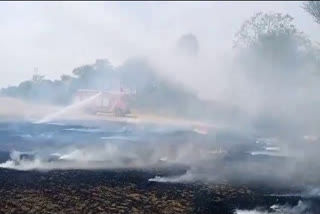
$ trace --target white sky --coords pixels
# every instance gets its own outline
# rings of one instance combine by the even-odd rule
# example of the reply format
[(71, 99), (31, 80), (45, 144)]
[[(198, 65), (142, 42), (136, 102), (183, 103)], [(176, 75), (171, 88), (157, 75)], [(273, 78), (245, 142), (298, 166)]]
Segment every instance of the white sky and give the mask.
[(242, 23), (256, 12), (262, 11), (264, 12), (271, 11), (287, 13), (294, 17), (296, 26), (314, 40), (320, 40), (320, 28), (301, 7), (301, 2), (280, 2), (274, 1), (272, 2), (0, 2), (0, 75), (0, 87), (17, 84), (24, 80), (28, 79), (34, 74), (34, 67), (38, 67), (40, 73), (53, 80), (64, 74), (71, 74), (72, 69), (78, 66), (94, 62), (96, 58), (107, 58), (115, 65), (119, 64), (129, 57), (138, 54), (148, 53), (148, 51), (171, 47), (182, 34), (191, 32), (197, 36), (200, 44), (200, 51), (208, 53), (223, 52), (230, 49), (233, 37)]

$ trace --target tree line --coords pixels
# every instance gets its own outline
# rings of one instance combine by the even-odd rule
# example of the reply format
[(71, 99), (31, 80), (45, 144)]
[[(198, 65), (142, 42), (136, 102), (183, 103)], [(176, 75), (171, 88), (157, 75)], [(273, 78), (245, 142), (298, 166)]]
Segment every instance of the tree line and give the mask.
[[(106, 90), (117, 87), (121, 84), (137, 91), (137, 97), (135, 105), (140, 108), (144, 108), (153, 109), (160, 105), (164, 109), (174, 109), (173, 112), (181, 112), (181, 108), (186, 111), (186, 106), (199, 101), (196, 93), (159, 75), (153, 67), (148, 61), (142, 58), (131, 58), (121, 65), (116, 67), (107, 59), (98, 59), (95, 63), (81, 66), (76, 68), (72, 71), (72, 75), (63, 75), (57, 80), (51, 80), (47, 79), (43, 76), (36, 74), (29, 80), (21, 82), (20, 85), (4, 88), (0, 91), (2, 95), (21, 98), (35, 102), (49, 103), (65, 105), (71, 103), (73, 95), (77, 89), (89, 89)], [(267, 13), (260, 12), (255, 14), (241, 25), (240, 30), (235, 34), (234, 47), (235, 52), (237, 52), (235, 60), (246, 71), (246, 75), (256, 83), (260, 83), (269, 82), (272, 87), (270, 87), (271, 94), (275, 91), (285, 89), (285, 82), (294, 81), (300, 77), (301, 73), (317, 73), (319, 66), (319, 49), (317, 44), (311, 40), (293, 24), (294, 18), (287, 14), (271, 12)], [(307, 1), (302, 3), (302, 8), (313, 17), (316, 22), (320, 24), (320, 2), (314, 1)], [(197, 41), (188, 45), (188, 39), (195, 36), (186, 35), (182, 37), (178, 43), (180, 46), (187, 47), (189, 52), (196, 53), (199, 47)], [(201, 108), (200, 104), (195, 104), (197, 109)], [(198, 54), (190, 54), (195, 58)], [(188, 110), (190, 114), (193, 110)]]

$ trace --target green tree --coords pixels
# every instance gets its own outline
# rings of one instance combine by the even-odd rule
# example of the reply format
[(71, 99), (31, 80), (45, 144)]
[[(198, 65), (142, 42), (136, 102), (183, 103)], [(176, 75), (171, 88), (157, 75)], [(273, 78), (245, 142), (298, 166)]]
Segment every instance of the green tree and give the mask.
[(278, 78), (278, 80), (282, 81), (290, 75), (303, 70), (303, 68), (306, 64), (315, 63), (317, 58), (315, 48), (310, 40), (302, 32), (297, 29), (293, 23), (293, 19), (290, 15), (272, 12), (268, 13), (260, 13), (262, 12), (256, 14), (246, 21), (243, 24), (240, 29), (236, 34), (234, 44), (234, 48), (240, 52), (241, 57), (239, 58), (243, 64), (249, 65), (248, 71), (251, 71), (251, 75), (260, 78), (264, 81), (267, 79), (273, 79)]
[(36, 82), (40, 82), (44, 80), (45, 76), (43, 75), (38, 74), (34, 74), (32, 77), (32, 81)]
[(72, 72), (75, 76), (76, 77), (72, 82), (71, 86), (73, 89), (77, 89), (81, 88), (86, 89), (91, 89), (104, 90), (108, 89), (112, 87), (112, 81), (117, 75), (114, 70), (112, 65), (110, 64), (108, 60), (104, 59), (97, 59), (95, 63), (89, 65), (85, 65), (75, 68)]
[[(302, 106), (307, 104), (299, 96), (304, 92), (310, 82), (310, 78), (317, 78), (310, 72), (318, 71), (319, 65), (319, 50), (309, 38), (305, 36), (303, 32), (299, 31), (293, 23), (293, 19), (290, 15), (272, 12), (270, 13), (257, 13), (243, 23), (239, 31), (235, 36), (234, 47), (237, 53), (236, 59), (239, 70), (246, 75), (246, 80), (249, 82), (248, 89), (253, 90), (256, 95), (256, 99), (252, 98), (256, 103), (258, 111), (257, 117), (260, 122), (266, 122), (266, 118), (277, 118), (271, 124), (283, 122), (287, 118), (294, 117), (295, 113), (295, 106)], [(307, 105), (311, 105), (310, 101)]]
[(195, 56), (198, 54), (199, 50), (199, 43), (197, 39), (194, 35), (190, 33), (191, 34), (187, 34), (180, 37), (177, 43), (177, 47), (178, 51), (184, 55), (191, 56)]
[(290, 39), (303, 42), (307, 42), (302, 32), (297, 30), (297, 29), (292, 22), (294, 18), (287, 14), (285, 15), (278, 13), (273, 13), (275, 12), (265, 13), (259, 12), (243, 23), (240, 29), (236, 34), (236, 38), (234, 42), (234, 47), (254, 47), (262, 45), (271, 40), (273, 41), (277, 40), (282, 41), (286, 39)]

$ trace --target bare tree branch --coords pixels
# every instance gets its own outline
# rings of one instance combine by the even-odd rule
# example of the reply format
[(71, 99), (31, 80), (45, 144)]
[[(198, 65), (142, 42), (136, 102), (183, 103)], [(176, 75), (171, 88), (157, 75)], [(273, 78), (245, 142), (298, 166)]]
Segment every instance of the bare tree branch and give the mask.
[(320, 1), (305, 1), (304, 3), (303, 1), (303, 6), (302, 6), (305, 11), (309, 13), (318, 24), (320, 24)]

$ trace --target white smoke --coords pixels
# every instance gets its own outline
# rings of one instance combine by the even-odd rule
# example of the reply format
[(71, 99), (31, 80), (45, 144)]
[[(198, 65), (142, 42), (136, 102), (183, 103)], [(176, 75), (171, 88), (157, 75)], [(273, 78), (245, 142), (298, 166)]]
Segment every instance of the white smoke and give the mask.
[(195, 177), (193, 175), (190, 171), (187, 171), (185, 174), (177, 176), (164, 177), (156, 176), (153, 178), (148, 179), (149, 182), (153, 182), (168, 183), (184, 183), (193, 182), (195, 181)]
[[(145, 127), (142, 133), (134, 132), (136, 135), (126, 135), (118, 131), (113, 135), (99, 138), (103, 142), (88, 144), (68, 144), (45, 148), (38, 148), (32, 154), (32, 158), (24, 159), (20, 158), (22, 153), (16, 151), (12, 152), (10, 160), (0, 164), (0, 167), (22, 170), (43, 169), (74, 168), (91, 168), (89, 169), (100, 168), (146, 168), (162, 164), (172, 165), (176, 164), (192, 166), (203, 161), (207, 161), (215, 157), (225, 155), (224, 151), (216, 148), (211, 145), (192, 141), (182, 142), (186, 139), (176, 141), (166, 137), (167, 134), (174, 133), (180, 130), (176, 127), (169, 127), (157, 128)], [(97, 134), (97, 130), (101, 131), (103, 130), (91, 128), (87, 130), (83, 128), (63, 129), (62, 130), (70, 132), (80, 132)], [(160, 139), (153, 139), (151, 135), (160, 135)], [(192, 133), (196, 136), (201, 136), (204, 134)], [(143, 136), (149, 136), (147, 139)], [(180, 129), (185, 131), (185, 128)]]
[(306, 202), (299, 201), (297, 205), (292, 207), (287, 205), (274, 205), (270, 207), (271, 211), (270, 212), (266, 211), (252, 210), (236, 210), (235, 214), (313, 214), (313, 213), (308, 211), (309, 207), (310, 207), (309, 204), (305, 203)]

